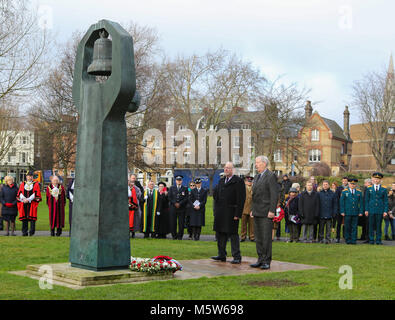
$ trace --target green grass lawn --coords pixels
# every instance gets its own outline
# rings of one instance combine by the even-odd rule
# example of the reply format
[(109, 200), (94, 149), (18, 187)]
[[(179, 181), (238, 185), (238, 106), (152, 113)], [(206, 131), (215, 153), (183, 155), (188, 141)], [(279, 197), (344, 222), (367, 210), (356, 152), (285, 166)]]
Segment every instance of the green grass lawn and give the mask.
[[(75, 290), (55, 285), (52, 290), (40, 290), (37, 280), (10, 274), (7, 271), (22, 270), (29, 264), (59, 263), (68, 261), (69, 238), (31, 237), (0, 237), (0, 299), (171, 299), (205, 299), (209, 300), (224, 299), (236, 300), (277, 299), (394, 299), (394, 291), (395, 275), (393, 271), (395, 263), (395, 246), (381, 246), (359, 245), (355, 246), (310, 244), (277, 242), (273, 242), (273, 260), (285, 261), (322, 266), (327, 269), (256, 274), (251, 275), (183, 280), (156, 281), (148, 283), (134, 284), (124, 284)], [(161, 254), (171, 256), (178, 260), (206, 258), (217, 254), (215, 242), (178, 241), (153, 239), (131, 239), (132, 256), (151, 257)], [(353, 271), (353, 290), (341, 290), (338, 285), (341, 275), (338, 268), (343, 265), (350, 265)], [(250, 283), (265, 280), (288, 280), (301, 285), (276, 287), (254, 285)], [(256, 257), (255, 243), (245, 241), (241, 246), (242, 255)]]

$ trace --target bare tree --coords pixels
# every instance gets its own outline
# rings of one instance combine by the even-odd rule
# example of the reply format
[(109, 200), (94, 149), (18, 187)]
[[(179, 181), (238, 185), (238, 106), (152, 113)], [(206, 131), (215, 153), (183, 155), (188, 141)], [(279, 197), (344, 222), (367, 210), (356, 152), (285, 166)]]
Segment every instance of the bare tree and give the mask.
[(7, 97), (23, 96), (29, 94), (40, 85), (45, 55), (49, 46), (48, 36), (46, 31), (41, 29), (38, 25), (38, 16), (36, 11), (29, 7), (29, 2), (24, 0), (0, 0), (0, 100)]
[(160, 44), (160, 40), (156, 29), (146, 26), (142, 26), (134, 22), (130, 22), (125, 28), (131, 35), (133, 39), (136, 74), (136, 85), (140, 98), (140, 107), (135, 113), (127, 113), (126, 118), (128, 131), (127, 132), (128, 162), (129, 168), (133, 167), (143, 171), (153, 170), (153, 167), (147, 164), (143, 159), (143, 136), (146, 130), (153, 127), (157, 127), (163, 123), (163, 112), (166, 100), (163, 96), (163, 91), (160, 84), (160, 69), (156, 61), (162, 51)]
[[(52, 68), (45, 83), (38, 91), (38, 100), (30, 111), (31, 116), (35, 119), (36, 128), (41, 132), (44, 140), (52, 140), (54, 163), (56, 167), (64, 169), (66, 176), (72, 166), (74, 167), (76, 151), (78, 116), (72, 97), (72, 88), (74, 72), (75, 59), (78, 45), (82, 37), (81, 32), (75, 32), (70, 40), (59, 51), (60, 62)], [(126, 118), (128, 125), (128, 139), (129, 165), (141, 167), (142, 159), (137, 155), (141, 154), (140, 147), (143, 133), (146, 129), (151, 115), (149, 111), (156, 97), (157, 87), (155, 80), (154, 58), (159, 50), (158, 43), (158, 38), (154, 29), (140, 26), (132, 22), (126, 29), (131, 33), (134, 42), (137, 88), (141, 96), (142, 106), (135, 114), (127, 114)], [(146, 122), (141, 121), (145, 116)]]
[(52, 140), (52, 151), (54, 164), (56, 168), (60, 168), (64, 170), (65, 178), (67, 177), (70, 168), (74, 167), (76, 148), (76, 140), (78, 120), (77, 112), (72, 101), (68, 99), (69, 95), (67, 84), (69, 82), (68, 75), (63, 72), (62, 68), (53, 70), (45, 84), (39, 90), (38, 100), (34, 107), (30, 110), (31, 115), (35, 120), (36, 128), (47, 133), (45, 136), (47, 140)]
[[(282, 159), (286, 161), (286, 166), (293, 164), (302, 172), (306, 163), (303, 160), (305, 153), (302, 139), (298, 136), (299, 130), (307, 125), (303, 110), (310, 90), (306, 88), (299, 88), (297, 83), (285, 84), (280, 82), (281, 78), (278, 78), (274, 81), (267, 84), (260, 93), (258, 102), (256, 115), (253, 120), (252, 127), (258, 139), (256, 146), (256, 153), (267, 155), (270, 161), (272, 170), (276, 170), (275, 154), (281, 150)], [(294, 161), (295, 157), (299, 160)]]
[[(238, 113), (248, 111), (248, 106), (254, 101), (256, 93), (263, 84), (264, 80), (259, 71), (240, 57), (220, 48), (219, 50), (201, 55), (194, 54), (190, 56), (179, 56), (173, 59), (166, 58), (163, 62), (161, 75), (163, 88), (168, 99), (167, 112), (171, 114), (175, 122), (188, 128), (196, 137), (198, 129), (212, 130), (227, 129), (235, 129), (233, 119)], [(204, 165), (195, 163), (188, 165), (194, 174), (197, 169), (203, 174), (207, 174), (210, 180), (210, 188), (211, 188), (215, 171), (223, 166), (220, 162), (209, 164), (207, 160)], [(206, 156), (210, 153), (209, 137), (206, 137)], [(194, 150), (198, 150), (202, 142), (195, 138), (195, 146)]]
[(353, 103), (358, 109), (363, 126), (369, 138), (369, 144), (378, 167), (382, 171), (386, 172), (389, 163), (395, 156), (395, 140), (390, 133), (390, 128), (395, 126), (395, 95), (394, 76), (393, 65), (391, 70), (388, 72), (383, 71), (379, 72), (371, 72), (367, 74), (360, 80), (355, 82), (353, 86)]
[(25, 98), (35, 90), (40, 85), (42, 77), (42, 69), (45, 63), (44, 58), (48, 51), (49, 45), (48, 36), (45, 30), (41, 30), (38, 25), (38, 16), (36, 11), (29, 7), (29, 2), (22, 0), (0, 0), (0, 159), (4, 158), (23, 124), (23, 122), (19, 116), (19, 109), (17, 106), (23, 103)]
[(2, 160), (8, 153), (20, 129), (21, 125), (17, 107), (4, 99), (0, 100), (0, 160)]

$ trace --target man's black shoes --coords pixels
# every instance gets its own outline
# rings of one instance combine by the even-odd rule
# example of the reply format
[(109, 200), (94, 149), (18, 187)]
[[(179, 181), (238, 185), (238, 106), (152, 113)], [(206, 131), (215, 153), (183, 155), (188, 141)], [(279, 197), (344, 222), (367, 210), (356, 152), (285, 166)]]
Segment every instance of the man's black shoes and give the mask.
[(226, 257), (225, 257), (214, 256), (210, 258), (214, 260), (216, 261), (219, 261), (226, 262)]
[(258, 268), (262, 266), (264, 264), (257, 262), (259, 263), (251, 264), (250, 267), (254, 268)]
[(232, 264), (241, 264), (241, 259), (235, 259), (230, 262)]

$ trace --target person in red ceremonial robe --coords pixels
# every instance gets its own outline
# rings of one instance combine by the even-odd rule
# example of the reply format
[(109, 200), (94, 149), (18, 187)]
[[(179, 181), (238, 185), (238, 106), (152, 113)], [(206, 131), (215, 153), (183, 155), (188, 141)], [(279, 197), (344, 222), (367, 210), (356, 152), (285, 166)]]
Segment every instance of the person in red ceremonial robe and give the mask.
[(64, 187), (59, 183), (59, 179), (56, 175), (51, 177), (51, 184), (47, 187), (46, 192), (47, 203), (49, 210), (49, 217), (51, 232), (51, 236), (55, 236), (55, 228), (57, 229), (56, 236), (60, 236), (62, 232), (62, 228), (64, 228), (65, 216), (65, 212), (66, 196)]
[(128, 193), (129, 205), (129, 227), (132, 239), (133, 238), (135, 237), (135, 232), (139, 230), (138, 229), (140, 222), (140, 212), (139, 203), (141, 196), (141, 192), (139, 188), (135, 185), (136, 175), (132, 174), (129, 179)]
[(17, 205), (19, 213), (19, 220), (22, 221), (22, 235), (27, 237), (28, 233), (28, 225), (30, 220), (30, 226), (29, 235), (33, 236), (35, 232), (35, 224), (37, 220), (37, 209), (40, 201), (42, 200), (41, 195), (40, 186), (38, 182), (33, 182), (33, 172), (29, 171), (26, 176), (26, 182), (22, 182), (19, 188), (17, 195)]

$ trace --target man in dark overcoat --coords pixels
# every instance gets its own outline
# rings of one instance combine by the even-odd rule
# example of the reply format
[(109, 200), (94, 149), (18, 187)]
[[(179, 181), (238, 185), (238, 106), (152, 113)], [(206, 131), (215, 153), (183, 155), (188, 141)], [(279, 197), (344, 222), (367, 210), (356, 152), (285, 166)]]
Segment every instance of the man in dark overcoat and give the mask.
[(226, 249), (226, 245), (229, 238), (231, 242), (231, 250), (233, 258), (231, 262), (233, 264), (241, 264), (241, 256), (238, 230), (246, 196), (245, 191), (245, 185), (243, 180), (234, 174), (234, 167), (232, 162), (227, 162), (224, 168), (224, 176), (219, 182), (215, 189), (213, 194), (215, 206), (214, 227), (217, 236), (218, 256), (211, 257), (212, 259), (225, 262), (227, 254)]
[(276, 175), (268, 169), (269, 161), (266, 156), (258, 156), (255, 161), (255, 166), (258, 173), (254, 178), (254, 182), (252, 192), (252, 211), (251, 215), (254, 219), (254, 231), (256, 243), (256, 248), (258, 256), (258, 262), (249, 266), (254, 268), (269, 269), (272, 258), (272, 241), (273, 219), (274, 218), (279, 197), (279, 190)]
[(299, 214), (301, 218), (302, 222), (303, 241), (308, 243), (312, 243), (314, 238), (313, 236), (314, 230), (314, 224), (318, 219), (320, 215), (320, 201), (319, 194), (313, 189), (313, 185), (309, 180), (306, 184), (306, 189), (300, 196), (298, 205), (299, 207)]

